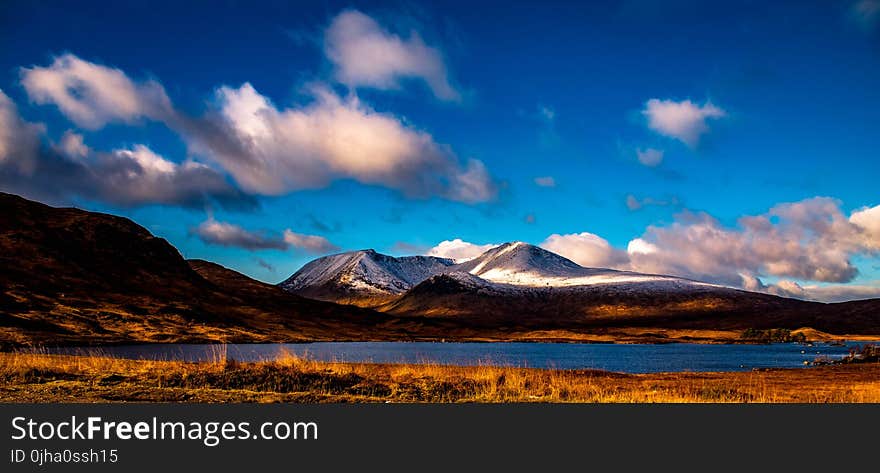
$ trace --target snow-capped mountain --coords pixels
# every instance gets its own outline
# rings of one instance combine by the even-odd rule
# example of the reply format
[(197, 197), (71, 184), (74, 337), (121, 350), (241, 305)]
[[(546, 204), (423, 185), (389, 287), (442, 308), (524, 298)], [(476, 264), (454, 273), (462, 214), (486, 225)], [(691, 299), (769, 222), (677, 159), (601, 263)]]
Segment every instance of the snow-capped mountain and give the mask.
[(372, 305), (403, 293), (433, 275), (443, 272), (454, 265), (454, 260), (428, 256), (393, 257), (381, 254), (369, 249), (321, 257), (307, 264), (288, 279), (278, 285), (285, 290), (312, 298), (362, 305)]
[(435, 276), (445, 275), (449, 281), (454, 280), (466, 287), (489, 289), (506, 293), (539, 288), (588, 287), (599, 285), (622, 284), (647, 288), (664, 289), (709, 286), (704, 283), (666, 276), (651, 275), (607, 269), (583, 267), (557, 254), (523, 242), (510, 242), (491, 249), (476, 258), (455, 265), (453, 260), (427, 256), (393, 257), (377, 253), (373, 250), (363, 250), (322, 257), (307, 264), (280, 285), (285, 290), (313, 298), (373, 307), (387, 303)]
[(668, 276), (653, 275), (599, 268), (589, 268), (583, 267), (559, 255), (536, 246), (520, 242), (511, 242), (491, 249), (476, 258), (455, 266), (455, 270), (469, 273), (491, 282), (516, 286), (545, 287), (587, 286), (597, 284), (624, 283), (678, 282), (682, 284), (706, 284)]
[(585, 330), (605, 330), (611, 327), (717, 328), (742, 329), (758, 326), (766, 327), (839, 326), (841, 313), (849, 313), (847, 320), (859, 326), (871, 326), (877, 315), (854, 303), (839, 307), (752, 292), (670, 276), (583, 267), (559, 255), (526, 243), (512, 242), (495, 247), (468, 261), (457, 263), (449, 259), (421, 256), (397, 258), (366, 250), (323, 257), (310, 262), (281, 284), (282, 288), (305, 297), (372, 308), (393, 316), (417, 316), (423, 324), (438, 323), (437, 318), (452, 318), (475, 327), (491, 327), (495, 330), (530, 327), (548, 330), (559, 328)]

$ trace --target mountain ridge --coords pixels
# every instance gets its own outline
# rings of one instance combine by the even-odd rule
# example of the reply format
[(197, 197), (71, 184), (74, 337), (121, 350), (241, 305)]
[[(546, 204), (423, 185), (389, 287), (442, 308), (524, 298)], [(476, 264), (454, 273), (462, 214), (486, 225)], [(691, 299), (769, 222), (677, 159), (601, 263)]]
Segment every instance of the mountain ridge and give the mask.
[(378, 253), (373, 250), (360, 250), (322, 257), (310, 262), (278, 285), (286, 290), (307, 297), (368, 307), (377, 307), (387, 303), (435, 276), (458, 273), (471, 275), (467, 279), (472, 285), (495, 286), (550, 287), (581, 286), (616, 283), (666, 283), (674, 281), (684, 285), (715, 285), (671, 276), (647, 274), (602, 268), (583, 267), (566, 258), (534, 245), (516, 241), (505, 243), (490, 249), (476, 257), (460, 263), (448, 259), (429, 256), (411, 256), (395, 257)]
[[(455, 319), (483, 325), (544, 327), (574, 326), (589, 327), (663, 326), (667, 327), (736, 330), (777, 327), (796, 328), (810, 326), (832, 332), (839, 329), (880, 331), (880, 300), (830, 304), (792, 299), (676, 277), (580, 266), (570, 260), (538, 247), (521, 242), (509, 242), (490, 249), (475, 258), (456, 264), (445, 264), (435, 272), (423, 271), (424, 279), (386, 292), (365, 294), (352, 285), (325, 285), (314, 291), (304, 285), (294, 293), (323, 300), (372, 308), (386, 314), (407, 317)], [(332, 281), (345, 281), (345, 274), (334, 273), (327, 276)], [(382, 261), (394, 261), (394, 257), (382, 255)], [(291, 283), (297, 279), (299, 271), (285, 282)], [(309, 270), (320, 272), (320, 263)], [(370, 281), (358, 281), (368, 286)]]

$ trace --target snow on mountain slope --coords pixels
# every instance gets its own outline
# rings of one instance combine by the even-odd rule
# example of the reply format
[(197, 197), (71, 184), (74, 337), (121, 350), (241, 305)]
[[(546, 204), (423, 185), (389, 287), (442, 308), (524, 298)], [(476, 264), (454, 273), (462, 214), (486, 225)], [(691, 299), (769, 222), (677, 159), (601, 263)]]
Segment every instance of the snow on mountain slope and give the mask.
[(372, 292), (398, 294), (404, 292), (420, 282), (445, 270), (454, 264), (451, 259), (423, 256), (414, 256), (397, 258), (377, 253), (373, 250), (360, 250), (319, 258), (307, 264), (280, 285), (285, 290), (296, 292), (305, 289), (331, 285), (351, 290), (360, 290)]
[[(335, 300), (345, 300), (350, 303), (362, 303), (352, 296), (359, 293), (368, 297), (379, 295), (391, 296), (401, 294), (431, 277), (445, 274), (470, 286), (492, 286), (500, 290), (504, 286), (511, 290), (518, 288), (569, 287), (619, 284), (651, 290), (684, 290), (698, 286), (711, 286), (707, 284), (668, 276), (652, 275), (606, 269), (582, 267), (563, 257), (538, 247), (521, 242), (512, 242), (498, 246), (467, 262), (456, 264), (450, 259), (425, 256), (393, 257), (366, 250), (345, 253), (323, 257), (310, 262), (280, 285), (283, 289), (312, 297)], [(337, 292), (345, 293), (336, 297)]]
[(561, 256), (538, 247), (521, 242), (511, 242), (489, 250), (479, 257), (454, 267), (458, 271), (466, 271), (481, 278), (495, 283), (519, 286), (542, 287), (548, 286), (553, 287), (587, 286), (598, 284), (640, 283), (660, 283), (677, 282), (684, 285), (705, 284), (668, 276), (652, 275), (598, 268), (585, 268)]

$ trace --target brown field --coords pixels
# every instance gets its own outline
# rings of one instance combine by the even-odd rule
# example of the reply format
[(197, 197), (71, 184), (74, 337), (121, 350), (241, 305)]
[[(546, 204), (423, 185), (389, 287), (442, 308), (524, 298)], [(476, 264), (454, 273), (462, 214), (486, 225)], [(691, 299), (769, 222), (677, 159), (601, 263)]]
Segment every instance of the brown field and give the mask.
[(613, 402), (634, 403), (651, 402), (866, 403), (880, 402), (880, 362), (848, 364), (798, 369), (786, 369), (728, 373), (665, 373), (636, 375), (586, 370), (548, 370), (483, 366), (473, 367), (328, 363), (287, 356), (275, 361), (248, 363), (227, 362), (223, 350), (218, 349), (215, 361), (198, 363), (128, 360), (105, 357), (98, 352), (84, 356), (67, 356), (27, 353), (0, 353), (0, 402), (411, 402)]

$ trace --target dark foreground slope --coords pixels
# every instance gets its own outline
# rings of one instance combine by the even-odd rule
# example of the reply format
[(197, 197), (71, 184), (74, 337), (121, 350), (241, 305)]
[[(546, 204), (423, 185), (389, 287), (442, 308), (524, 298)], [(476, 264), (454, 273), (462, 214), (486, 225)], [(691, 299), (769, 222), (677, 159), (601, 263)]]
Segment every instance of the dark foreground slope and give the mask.
[(186, 262), (172, 245), (126, 218), (68, 208), (54, 208), (7, 194), (0, 194), (0, 345), (61, 344), (92, 344), (146, 342), (247, 341), (253, 342), (343, 339), (395, 339), (408, 337), (409, 329), (395, 318), (364, 309), (307, 299), (254, 280), (218, 265), (202, 261)]

